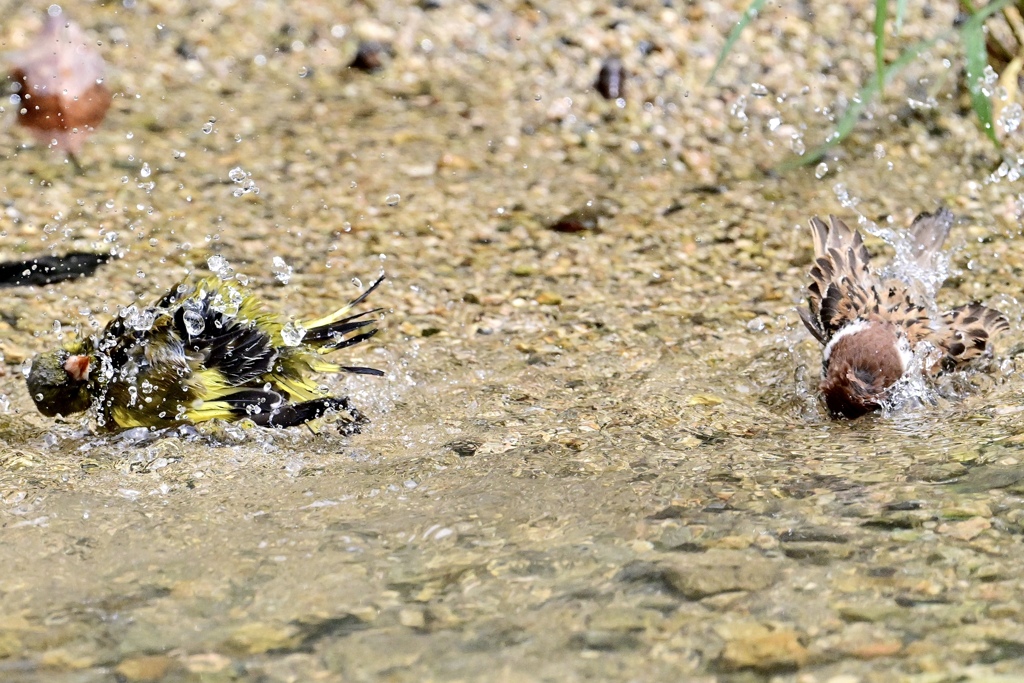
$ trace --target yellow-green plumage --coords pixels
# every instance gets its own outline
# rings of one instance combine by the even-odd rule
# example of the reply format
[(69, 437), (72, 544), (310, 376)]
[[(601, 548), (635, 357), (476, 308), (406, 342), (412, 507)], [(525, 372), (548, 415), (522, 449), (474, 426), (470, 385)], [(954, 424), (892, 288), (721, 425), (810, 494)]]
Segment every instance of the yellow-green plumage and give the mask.
[(76, 342), (36, 358), (28, 378), (28, 387), (39, 410), (46, 415), (79, 413), (95, 402), (100, 424), (106, 428), (159, 427), (216, 419), (235, 420), (249, 417), (258, 424), (287, 427), (314, 419), (330, 408), (353, 411), (346, 398), (331, 396), (312, 379), (313, 374), (347, 372), (382, 375), (377, 369), (339, 365), (324, 358), (326, 353), (362, 342), (375, 334), (373, 314), (380, 309), (351, 313), (382, 281), (383, 275), (359, 297), (331, 314), (298, 325), (266, 311), (261, 302), (237, 282), (211, 277), (181, 283), (152, 306), (141, 310), (131, 306), (109, 323), (101, 336)]

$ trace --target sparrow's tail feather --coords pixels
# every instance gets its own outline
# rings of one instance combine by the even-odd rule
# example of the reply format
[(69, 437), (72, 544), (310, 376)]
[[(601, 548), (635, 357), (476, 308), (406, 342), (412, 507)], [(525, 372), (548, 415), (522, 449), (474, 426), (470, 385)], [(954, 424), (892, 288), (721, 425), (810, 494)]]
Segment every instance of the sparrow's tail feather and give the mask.
[(944, 328), (936, 333), (935, 341), (946, 353), (946, 364), (955, 367), (977, 358), (991, 351), (991, 341), (996, 335), (1009, 329), (1009, 322), (1006, 316), (999, 311), (976, 303), (972, 303), (954, 309), (943, 315)]

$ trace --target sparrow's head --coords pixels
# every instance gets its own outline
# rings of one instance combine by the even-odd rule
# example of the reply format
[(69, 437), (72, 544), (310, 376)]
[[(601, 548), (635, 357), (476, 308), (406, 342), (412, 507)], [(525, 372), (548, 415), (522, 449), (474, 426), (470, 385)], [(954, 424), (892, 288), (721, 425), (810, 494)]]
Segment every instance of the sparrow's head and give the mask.
[(28, 389), (39, 411), (46, 416), (68, 415), (85, 411), (89, 408), (90, 402), (88, 383), (91, 361), (89, 355), (72, 353), (64, 348), (54, 351), (38, 355), (33, 361), (27, 380)]
[(888, 390), (904, 373), (911, 358), (909, 343), (892, 324), (857, 320), (850, 323), (833, 336), (826, 347), (824, 354), (825, 371), (819, 388), (832, 415), (853, 419), (880, 408)]

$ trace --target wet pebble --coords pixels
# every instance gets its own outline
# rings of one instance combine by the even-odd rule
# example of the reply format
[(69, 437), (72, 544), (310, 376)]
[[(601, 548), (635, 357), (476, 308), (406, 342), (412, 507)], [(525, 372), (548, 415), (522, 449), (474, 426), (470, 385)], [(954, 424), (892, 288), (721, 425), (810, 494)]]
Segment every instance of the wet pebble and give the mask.
[(385, 64), (385, 60), (391, 51), (390, 45), (379, 41), (362, 41), (348, 67), (368, 73), (372, 73), (383, 69)]
[(613, 651), (633, 649), (640, 645), (640, 639), (634, 634), (630, 632), (598, 630), (588, 630), (575, 636), (572, 640), (575, 645), (583, 649), (606, 651)]
[(164, 655), (145, 655), (122, 660), (115, 668), (115, 673), (122, 679), (130, 683), (145, 683), (162, 680), (176, 661)]
[(788, 628), (772, 629), (761, 624), (740, 623), (722, 626), (718, 633), (726, 639), (726, 644), (720, 657), (720, 662), (723, 668), (729, 670), (751, 669), (764, 673), (771, 673), (795, 670), (804, 665), (808, 658), (808, 651), (800, 642), (796, 632)]
[(536, 302), (541, 305), (547, 305), (554, 306), (562, 304), (562, 297), (554, 292), (546, 291), (542, 291), (535, 298)]
[(988, 519), (981, 517), (977, 517), (964, 521), (945, 524), (941, 524), (936, 530), (938, 533), (946, 535), (959, 540), (967, 541), (972, 540), (988, 529), (992, 527), (991, 523)]
[(580, 207), (563, 215), (547, 226), (557, 232), (574, 233), (599, 230), (601, 219), (611, 215), (611, 209), (607, 202), (599, 200), (592, 200)]
[(605, 99), (615, 100), (624, 97), (624, 88), (626, 73), (620, 58), (613, 56), (606, 59), (603, 63), (594, 86)]
[(670, 587), (688, 599), (695, 600), (724, 592), (761, 590), (775, 583), (779, 577), (780, 563), (762, 558), (754, 553), (729, 550), (711, 550), (701, 555), (675, 558), (662, 563), (665, 580)]
[(295, 647), (299, 642), (298, 629), (288, 626), (282, 626), (259, 622), (254, 622), (237, 627), (224, 644), (231, 650), (247, 654), (259, 654), (271, 651), (289, 649)]

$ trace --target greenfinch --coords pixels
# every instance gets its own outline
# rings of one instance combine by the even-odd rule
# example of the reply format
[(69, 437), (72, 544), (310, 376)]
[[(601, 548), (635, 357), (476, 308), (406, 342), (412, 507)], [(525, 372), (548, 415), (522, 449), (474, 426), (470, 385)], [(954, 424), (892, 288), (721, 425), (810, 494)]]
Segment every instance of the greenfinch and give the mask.
[(267, 312), (261, 302), (238, 282), (214, 276), (181, 282), (150, 307), (126, 307), (98, 336), (77, 340), (57, 350), (36, 356), (27, 377), (28, 388), (38, 410), (46, 416), (69, 415), (96, 407), (98, 424), (107, 431), (140, 427), (161, 428), (216, 419), (231, 421), (248, 419), (260, 426), (287, 427), (303, 424), (331, 410), (347, 411), (354, 421), (362, 419), (347, 398), (334, 396), (312, 379), (312, 374), (344, 372), (382, 376), (381, 370), (341, 365), (327, 360), (325, 354), (366, 341), (376, 333), (374, 314), (383, 309), (352, 312), (385, 279), (382, 274), (366, 291), (345, 306), (319, 319), (296, 323)]

